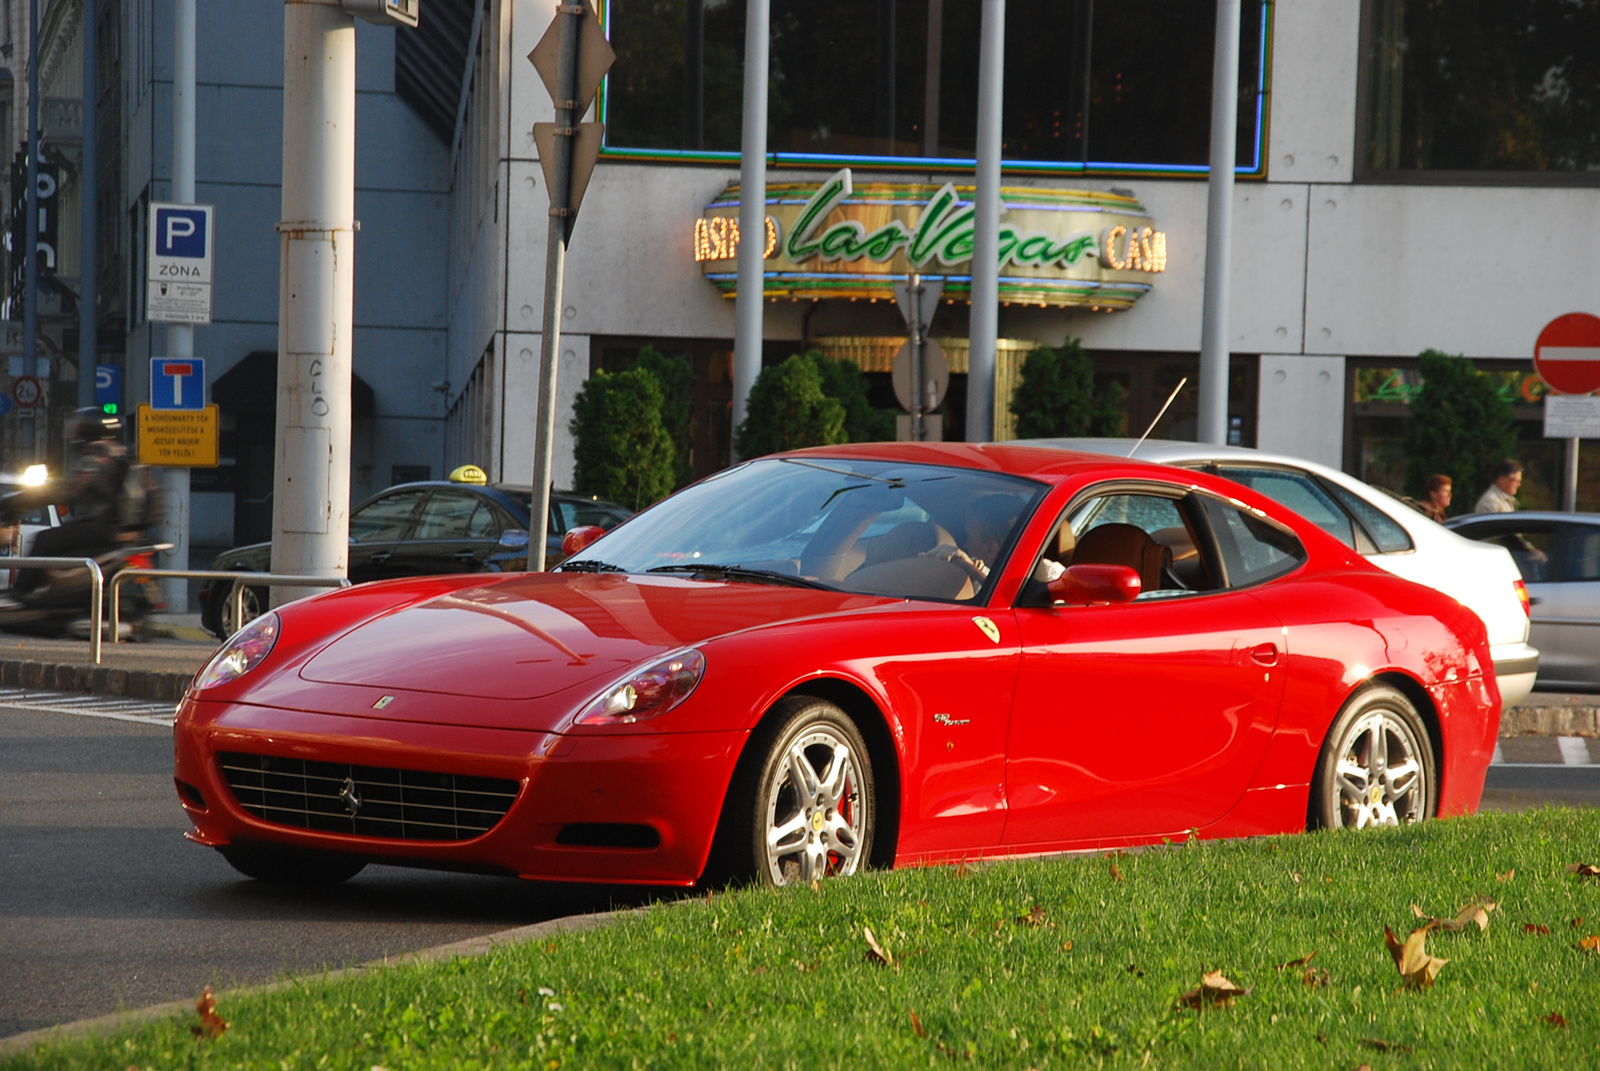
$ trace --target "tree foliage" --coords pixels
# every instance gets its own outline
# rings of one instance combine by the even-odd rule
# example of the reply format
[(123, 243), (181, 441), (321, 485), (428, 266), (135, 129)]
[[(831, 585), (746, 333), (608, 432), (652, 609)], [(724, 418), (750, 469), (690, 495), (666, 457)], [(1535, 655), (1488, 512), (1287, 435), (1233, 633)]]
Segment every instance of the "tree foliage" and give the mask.
[(571, 430), (575, 440), (575, 490), (615, 501), (637, 510), (656, 502), (674, 490), (674, 442), (662, 422), (663, 391), (655, 373), (638, 367), (612, 375), (600, 369), (585, 383), (575, 401)]
[(854, 362), (847, 359), (832, 359), (814, 348), (805, 355), (818, 366), (824, 394), (839, 401), (846, 411), (844, 429), (848, 442), (892, 441), (895, 437), (895, 414), (892, 410), (873, 407), (870, 403), (867, 377)]
[(1040, 347), (1030, 352), (1025, 360), (1017, 389), (1009, 408), (1016, 419), (1016, 435), (1019, 439), (1119, 434), (1123, 429), (1122, 401), (1126, 390), (1116, 381), (1107, 382), (1097, 394), (1095, 389), (1093, 364), (1077, 339), (1067, 338), (1060, 348)]
[(692, 461), (694, 372), (690, 361), (681, 356), (666, 354), (651, 346), (644, 346), (639, 352), (635, 367), (646, 370), (655, 376), (662, 393), (661, 421), (675, 448), (674, 487), (682, 487), (693, 481), (694, 473)]
[(837, 399), (826, 394), (822, 369), (811, 355), (795, 354), (780, 364), (764, 368), (757, 377), (749, 394), (746, 420), (736, 428), (735, 440), (739, 456), (748, 458), (791, 449), (847, 442), (846, 406)]
[(1408, 457), (1407, 492), (1420, 496), (1429, 477), (1438, 472), (1453, 477), (1455, 502), (1467, 511), (1491, 482), (1491, 471), (1496, 462), (1515, 455), (1517, 441), (1512, 404), (1502, 397), (1493, 381), (1465, 358), (1430, 350), (1419, 355), (1422, 386), (1411, 402), (1412, 426), (1405, 443)]

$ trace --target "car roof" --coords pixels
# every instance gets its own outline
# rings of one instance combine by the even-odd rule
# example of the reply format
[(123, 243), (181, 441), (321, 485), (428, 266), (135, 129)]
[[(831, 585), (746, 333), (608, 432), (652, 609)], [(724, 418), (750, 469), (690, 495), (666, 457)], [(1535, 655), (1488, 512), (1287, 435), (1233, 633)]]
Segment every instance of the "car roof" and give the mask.
[[(1058, 483), (1072, 477), (1102, 470), (1114, 461), (1101, 452), (1074, 451), (1043, 442), (964, 443), (960, 442), (919, 443), (903, 442), (877, 442), (818, 447), (772, 455), (777, 458), (822, 458), (829, 457), (962, 467), (1026, 477), (1049, 483)], [(1133, 467), (1154, 466), (1153, 459), (1141, 458), (1135, 460), (1115, 459)]]
[(1449, 519), (1445, 522), (1448, 527), (1455, 527), (1469, 523), (1533, 521), (1544, 522), (1560, 522), (1591, 525), (1600, 525), (1600, 513), (1590, 512), (1569, 512), (1550, 510), (1520, 510), (1509, 513), (1479, 513), (1463, 515)]

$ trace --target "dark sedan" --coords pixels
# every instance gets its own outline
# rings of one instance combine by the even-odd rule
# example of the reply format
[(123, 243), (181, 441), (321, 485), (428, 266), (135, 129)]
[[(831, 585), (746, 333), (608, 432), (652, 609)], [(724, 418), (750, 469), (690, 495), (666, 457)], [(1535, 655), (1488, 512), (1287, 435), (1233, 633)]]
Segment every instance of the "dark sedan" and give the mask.
[[(529, 488), (443, 480), (403, 484), (387, 489), (356, 507), (350, 516), (348, 576), (353, 583), (437, 574), (527, 570), (531, 496)], [(593, 525), (609, 530), (632, 515), (625, 506), (567, 492), (555, 492), (551, 501), (546, 555), (548, 568), (560, 562), (562, 536), (571, 528)], [(233, 580), (208, 581), (200, 592), (202, 624), (223, 640), (258, 615), (267, 603), (267, 588), (246, 588), (239, 620), (232, 620), (229, 603)], [(218, 556), (210, 567), (217, 570), (271, 571), (271, 543), (260, 543), (231, 549)]]

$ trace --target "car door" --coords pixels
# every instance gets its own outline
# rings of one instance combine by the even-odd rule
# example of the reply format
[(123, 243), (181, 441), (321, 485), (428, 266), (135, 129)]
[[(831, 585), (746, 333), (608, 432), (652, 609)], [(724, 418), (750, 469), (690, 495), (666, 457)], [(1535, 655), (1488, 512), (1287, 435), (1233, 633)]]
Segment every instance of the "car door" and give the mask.
[(393, 560), (396, 549), (408, 532), (412, 516), (427, 494), (426, 489), (407, 489), (379, 496), (353, 511), (350, 520), (349, 577), (354, 584), (405, 575), (397, 571)]
[(1600, 685), (1600, 528), (1547, 519), (1529, 518), (1511, 514), (1460, 525), (1456, 530), (1470, 538), (1506, 547), (1521, 572), (1530, 602), (1531, 642), (1540, 652), (1539, 686), (1587, 687)]
[(417, 576), (481, 571), (489, 558), (501, 549), (498, 539), (505, 522), (487, 499), (468, 491), (438, 489), (433, 491), (418, 513), (409, 536), (397, 549), (395, 559), (398, 575)]
[(1157, 585), (1131, 603), (1082, 606), (1050, 605), (1039, 584), (1029, 584), (1016, 611), (1022, 645), (1022, 661), (1008, 739), (1006, 844), (1013, 846), (1056, 846), (1175, 834), (1219, 820), (1243, 795), (1259, 765), (1278, 717), (1284, 687), (1282, 622), (1247, 587), (1296, 568), (1304, 553), (1293, 536), (1226, 501), (1164, 485), (1115, 490), (1073, 504), (1062, 523), (1073, 529), (1048, 542), (1063, 564), (1083, 564), (1090, 531), (1103, 524), (1130, 526), (1143, 532), (1167, 559)]

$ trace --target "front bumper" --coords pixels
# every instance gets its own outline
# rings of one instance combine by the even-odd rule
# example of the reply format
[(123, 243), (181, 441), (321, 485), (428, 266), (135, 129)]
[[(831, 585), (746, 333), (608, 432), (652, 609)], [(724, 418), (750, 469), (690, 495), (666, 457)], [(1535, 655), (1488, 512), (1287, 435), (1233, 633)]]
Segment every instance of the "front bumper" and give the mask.
[[(244, 842), (277, 844), (366, 857), (369, 861), (419, 867), (509, 874), (539, 880), (679, 885), (692, 885), (704, 869), (726, 789), (746, 735), (740, 732), (569, 736), (548, 733), (454, 727), (190, 699), (181, 705), (175, 727), (175, 772), (180, 798), (194, 826), (189, 839), (214, 848)], [(239, 752), (318, 762), (441, 772), (516, 781), (521, 788), (503, 819), (481, 836), (461, 841), (405, 840), (310, 830), (262, 820), (242, 807), (223, 777), (216, 757), (219, 752)], [(648, 848), (568, 842), (572, 827), (653, 829), (658, 843)]]
[(1540, 652), (1527, 643), (1497, 644), (1491, 647), (1491, 655), (1497, 680), (1502, 698), (1502, 710), (1507, 710), (1521, 702), (1533, 690), (1540, 662)]

